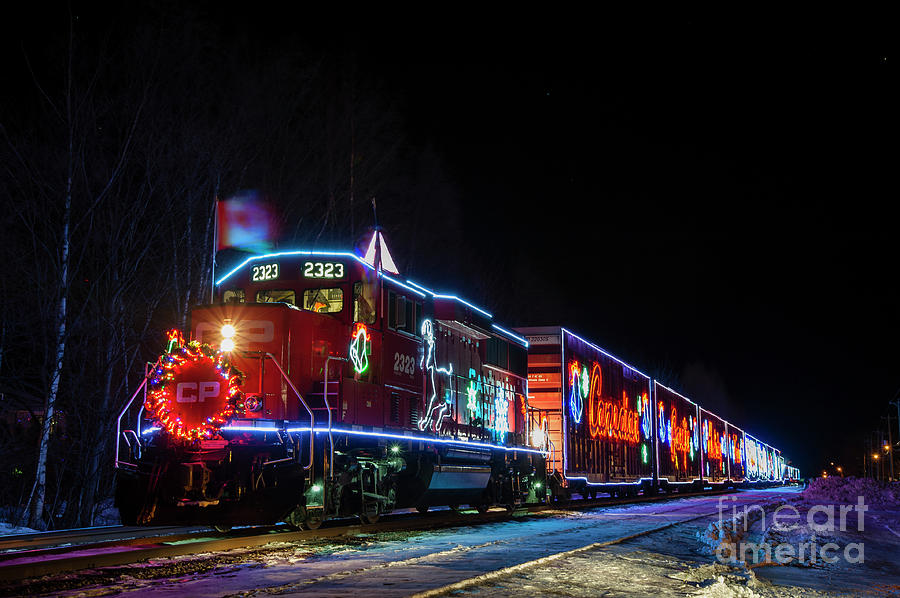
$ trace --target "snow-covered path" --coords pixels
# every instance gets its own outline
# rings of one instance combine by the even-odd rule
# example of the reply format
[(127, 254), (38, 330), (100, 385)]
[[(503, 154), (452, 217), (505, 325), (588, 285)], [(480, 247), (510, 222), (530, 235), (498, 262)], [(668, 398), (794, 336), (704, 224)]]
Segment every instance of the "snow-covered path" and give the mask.
[[(183, 573), (163, 579), (148, 579), (136, 565), (133, 576), (125, 576), (112, 586), (84, 588), (69, 595), (99, 595), (121, 593), (131, 596), (236, 596), (293, 595), (341, 596), (377, 593), (378, 597), (403, 596), (443, 587), (487, 573), (579, 548), (661, 528), (674, 523), (678, 525), (615, 545), (568, 557), (495, 580), (476, 582), (463, 592), (493, 595), (523, 594), (530, 595), (600, 595), (598, 579), (616, 596), (630, 591), (635, 595), (689, 595), (708, 588), (708, 580), (690, 580), (691, 569), (712, 563), (713, 556), (703, 554), (696, 533), (718, 518), (720, 497), (694, 497), (667, 501), (578, 511), (556, 511), (551, 516), (527, 517), (497, 523), (425, 532), (384, 533), (358, 536), (340, 544), (292, 544), (265, 551), (201, 574)], [(740, 492), (734, 504), (768, 504), (796, 495), (796, 490)], [(684, 579), (672, 577), (671, 572), (687, 575)], [(647, 557), (629, 556), (644, 550)], [(668, 584), (678, 592), (663, 591)]]
[[(850, 530), (825, 533), (805, 523), (792, 532), (774, 531), (770, 515), (778, 505), (795, 506), (804, 522), (814, 503), (802, 499), (796, 487), (741, 492), (725, 496), (692, 497), (639, 504), (564, 511), (558, 510), (492, 523), (418, 532), (361, 532), (338, 538), (314, 538), (256, 549), (246, 549), (162, 559), (125, 567), (81, 572), (62, 579), (44, 580), (30, 594), (53, 591), (53, 596), (151, 596), (244, 597), (273, 595), (336, 596), (376, 595), (380, 598), (414, 595), (545, 596), (676, 596), (761, 597), (861, 595), (900, 596), (900, 505), (882, 502), (865, 514), (865, 531), (856, 531), (856, 515), (850, 516)], [(855, 542), (865, 543), (865, 562), (855, 563), (845, 558), (832, 563), (817, 562), (779, 566), (770, 559), (762, 564), (718, 562), (713, 549), (723, 547), (722, 539), (771, 545), (833, 542), (842, 551)], [(746, 529), (729, 528), (730, 515), (749, 505), (764, 507), (769, 519), (764, 527), (759, 517)]]

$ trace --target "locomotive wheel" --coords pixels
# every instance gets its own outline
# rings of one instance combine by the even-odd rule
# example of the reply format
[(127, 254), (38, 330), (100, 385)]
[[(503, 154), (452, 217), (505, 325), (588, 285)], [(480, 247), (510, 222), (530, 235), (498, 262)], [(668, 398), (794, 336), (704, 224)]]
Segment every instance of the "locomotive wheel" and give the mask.
[(452, 510), (458, 512), (460, 511), (460, 505), (458, 504), (451, 504), (447, 506)]
[(366, 525), (371, 525), (377, 523), (380, 517), (378, 513), (371, 514), (365, 513), (360, 513), (359, 517), (362, 523)]
[(320, 528), (323, 522), (323, 517), (316, 515), (307, 515), (307, 516), (303, 523), (303, 529), (312, 531)]
[(221, 533), (226, 533), (231, 531), (232, 530), (232, 526), (228, 524), (214, 524), (213, 527), (215, 530)]

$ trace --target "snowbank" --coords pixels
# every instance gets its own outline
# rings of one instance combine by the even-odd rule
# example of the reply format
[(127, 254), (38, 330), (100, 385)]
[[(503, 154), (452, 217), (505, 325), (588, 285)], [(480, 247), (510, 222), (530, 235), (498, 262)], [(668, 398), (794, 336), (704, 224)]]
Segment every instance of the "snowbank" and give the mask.
[(900, 506), (900, 483), (892, 483), (880, 482), (872, 479), (851, 477), (845, 478), (829, 477), (812, 479), (809, 486), (802, 494), (803, 500), (809, 503), (836, 503), (855, 504), (861, 495), (867, 505), (888, 506)]
[(8, 522), (0, 521), (0, 536), (20, 534), (39, 533), (41, 531), (30, 528), (21, 526), (14, 526)]

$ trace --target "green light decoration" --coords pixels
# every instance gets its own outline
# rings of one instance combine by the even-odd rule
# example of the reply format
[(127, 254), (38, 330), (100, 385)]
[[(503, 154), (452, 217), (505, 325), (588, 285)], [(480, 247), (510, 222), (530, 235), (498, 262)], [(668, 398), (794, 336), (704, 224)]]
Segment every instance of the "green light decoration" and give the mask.
[(466, 389), (467, 403), (467, 409), (473, 413), (477, 410), (478, 404), (478, 393), (481, 386), (481, 382), (479, 379), (477, 372), (474, 368), (469, 368), (469, 384)]
[(643, 463), (646, 464), (648, 463), (648, 449), (646, 444), (642, 444), (641, 447), (641, 452)]
[(358, 375), (364, 373), (367, 369), (369, 364), (367, 355), (366, 346), (369, 341), (366, 327), (363, 323), (358, 323), (350, 344), (349, 355), (355, 371)]
[(477, 408), (477, 390), (474, 381), (470, 381), (470, 383), (466, 391), (467, 395), (467, 409), (474, 412)]
[(582, 372), (580, 390), (583, 398), (586, 399), (588, 395), (590, 382), (587, 367), (583, 366)]

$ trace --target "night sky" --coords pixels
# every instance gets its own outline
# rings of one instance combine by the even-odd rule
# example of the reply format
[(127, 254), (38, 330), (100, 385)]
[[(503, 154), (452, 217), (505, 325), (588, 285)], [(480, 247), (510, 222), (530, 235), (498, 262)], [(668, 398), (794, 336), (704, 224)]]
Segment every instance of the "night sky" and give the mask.
[[(888, 218), (891, 166), (895, 70), (887, 55), (887, 33), (877, 15), (807, 15), (780, 21), (769, 14), (714, 17), (684, 14), (594, 17), (559, 14), (526, 22), (457, 20), (392, 32), (354, 33), (331, 43), (360, 47), (366, 68), (383, 74), (421, 143), (436, 146), (461, 189), (467, 217), (464, 242), (479, 248), (509, 292), (495, 316), (514, 325), (562, 323), (783, 450), (808, 476), (832, 461), (862, 468), (862, 437), (875, 428), (900, 384), (894, 218)], [(460, 281), (461, 294), (478, 280)], [(437, 286), (441, 276), (429, 273), (426, 278)]]
[[(434, 154), (460, 222), (453, 241), (415, 247), (419, 259), (410, 260), (402, 242), (391, 247), (401, 267), (414, 261), (415, 280), (483, 302), (505, 326), (563, 324), (780, 449), (808, 476), (832, 460), (862, 469), (863, 436), (877, 427), (900, 384), (896, 269), (896, 218), (888, 209), (896, 200), (896, 75), (885, 15), (689, 14), (635, 14), (525, 13), (524, 4), (501, 16), (454, 5), (441, 8), (451, 14), (315, 14), (263, 4), (238, 11), (207, 4), (198, 17), (215, 24), (218, 37), (233, 36), (251, 62), (268, 60), (276, 48), (291, 47), (353, 64), (397, 114), (414, 151)], [(435, 207), (432, 226), (441, 228), (444, 215)], [(394, 219), (381, 222), (390, 240)], [(443, 268), (457, 254), (461, 265)], [(379, 209), (394, 199), (380, 195)]]

